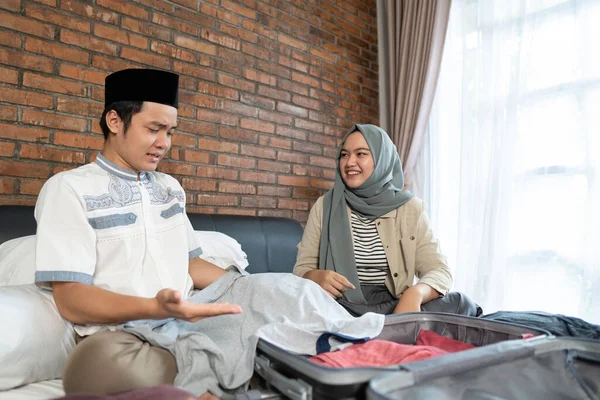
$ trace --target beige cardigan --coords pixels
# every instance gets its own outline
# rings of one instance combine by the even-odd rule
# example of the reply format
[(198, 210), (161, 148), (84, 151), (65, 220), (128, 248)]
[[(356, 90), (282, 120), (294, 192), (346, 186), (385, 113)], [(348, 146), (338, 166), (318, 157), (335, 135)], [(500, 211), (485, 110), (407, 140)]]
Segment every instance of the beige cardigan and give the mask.
[[(425, 203), (417, 198), (413, 198), (402, 206), (376, 219), (376, 226), (382, 242), (391, 273), (386, 280), (386, 286), (391, 293), (398, 297), (407, 289), (413, 285), (414, 277), (419, 278), (419, 282), (427, 284), (442, 294), (446, 293), (452, 285), (452, 276), (445, 256), (441, 253), (439, 244), (431, 229), (429, 220), (425, 212)], [(323, 203), (322, 195), (312, 208), (301, 241), (298, 246), (298, 254), (293, 273), (302, 277), (307, 272), (318, 268), (320, 240), (322, 231)], [(348, 217), (350, 221), (350, 210), (348, 206)]]

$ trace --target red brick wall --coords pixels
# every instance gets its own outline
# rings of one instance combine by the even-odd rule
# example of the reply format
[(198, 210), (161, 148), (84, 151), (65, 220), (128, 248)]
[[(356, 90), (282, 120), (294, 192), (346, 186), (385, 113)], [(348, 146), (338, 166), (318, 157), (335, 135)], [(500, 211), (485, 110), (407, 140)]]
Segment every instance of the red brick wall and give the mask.
[(104, 77), (110, 72), (127, 67), (156, 67), (181, 73), (179, 127), (168, 159), (158, 168), (177, 177), (187, 191), (190, 211), (285, 216), (305, 221), (313, 201), (333, 184), (336, 148), (340, 137), (354, 122), (378, 122), (376, 11), (375, 0), (134, 0), (0, 0), (0, 204), (33, 204), (44, 181), (53, 174), (89, 162), (104, 143), (97, 121), (102, 111)]

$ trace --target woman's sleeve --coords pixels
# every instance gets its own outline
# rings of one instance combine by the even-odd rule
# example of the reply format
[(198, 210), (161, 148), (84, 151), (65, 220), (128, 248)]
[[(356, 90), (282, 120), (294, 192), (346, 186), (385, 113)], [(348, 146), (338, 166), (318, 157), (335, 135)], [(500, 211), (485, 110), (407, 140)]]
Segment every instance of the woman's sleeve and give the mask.
[(298, 251), (297, 260), (292, 273), (301, 277), (308, 272), (318, 268), (319, 260), (319, 254), (322, 226), (323, 204), (323, 197), (319, 197), (311, 209), (307, 223), (305, 227), (302, 239), (298, 246)]
[(415, 272), (420, 283), (425, 283), (443, 295), (449, 290), (452, 285), (453, 281), (452, 275), (447, 263), (447, 258), (441, 252), (439, 242), (433, 233), (429, 219), (426, 213), (425, 205), (423, 202), (419, 219), (417, 225), (417, 235), (415, 266)]

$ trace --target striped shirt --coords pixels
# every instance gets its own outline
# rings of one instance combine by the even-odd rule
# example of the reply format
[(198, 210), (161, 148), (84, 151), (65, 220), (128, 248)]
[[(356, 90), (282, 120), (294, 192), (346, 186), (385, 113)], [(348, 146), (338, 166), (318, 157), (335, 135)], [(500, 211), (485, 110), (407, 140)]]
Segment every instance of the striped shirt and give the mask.
[(351, 213), (351, 221), (353, 237), (354, 255), (360, 284), (375, 285), (384, 285), (387, 276), (389, 272), (389, 268), (385, 252), (375, 224), (375, 219), (370, 219), (361, 215), (352, 210)]

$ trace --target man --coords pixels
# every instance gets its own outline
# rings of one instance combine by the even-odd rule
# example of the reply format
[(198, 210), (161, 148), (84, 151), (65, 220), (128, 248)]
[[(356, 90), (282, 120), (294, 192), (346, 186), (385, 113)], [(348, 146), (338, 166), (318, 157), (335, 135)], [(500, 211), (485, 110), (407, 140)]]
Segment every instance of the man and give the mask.
[(94, 162), (76, 169), (54, 175), (42, 188), (35, 210), (37, 224), (36, 283), (53, 290), (58, 310), (64, 318), (74, 323), (79, 343), (67, 363), (63, 379), (65, 392), (108, 393), (146, 386), (172, 384), (177, 373), (175, 358), (167, 350), (152, 346), (132, 334), (114, 330), (117, 324), (134, 320), (175, 318), (193, 322), (212, 316), (241, 313), (241, 307), (231, 304), (194, 304), (185, 300), (192, 288), (204, 289), (227, 272), (199, 258), (201, 250), (195, 242), (192, 227), (185, 212), (185, 194), (179, 183), (171, 176), (154, 171), (171, 146), (171, 137), (177, 125), (178, 89), (178, 75), (169, 72), (146, 69), (130, 69), (112, 73), (105, 80), (105, 108), (100, 123), (105, 139), (104, 147)]

